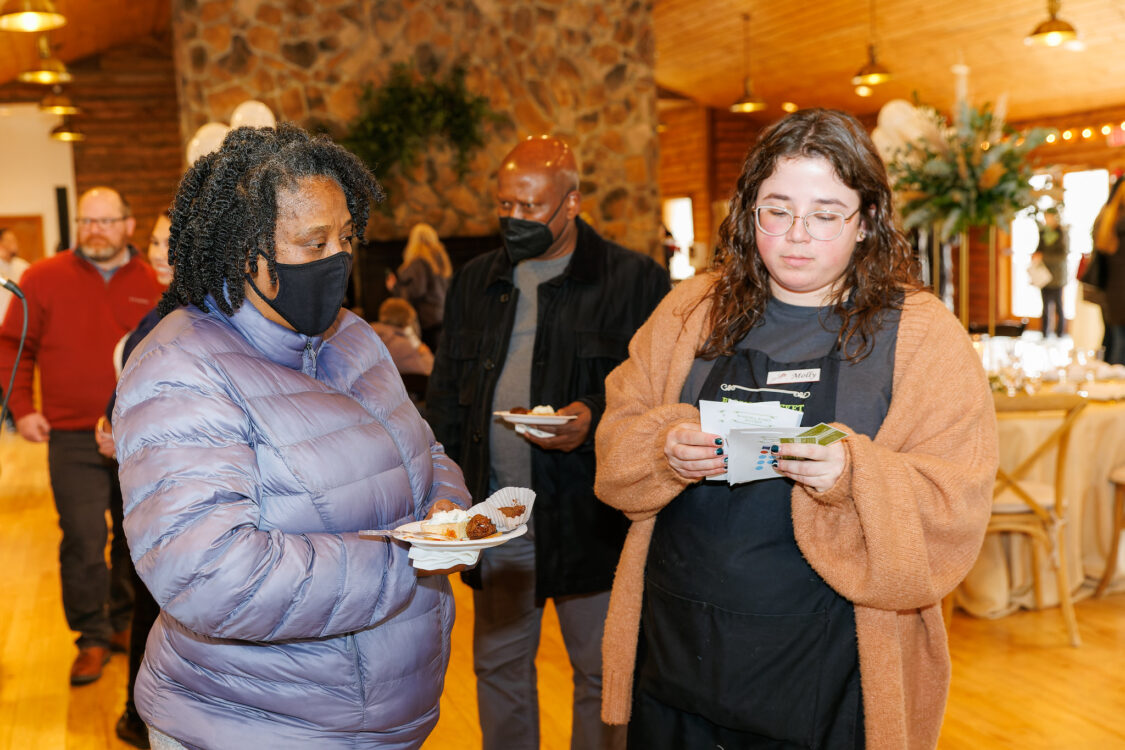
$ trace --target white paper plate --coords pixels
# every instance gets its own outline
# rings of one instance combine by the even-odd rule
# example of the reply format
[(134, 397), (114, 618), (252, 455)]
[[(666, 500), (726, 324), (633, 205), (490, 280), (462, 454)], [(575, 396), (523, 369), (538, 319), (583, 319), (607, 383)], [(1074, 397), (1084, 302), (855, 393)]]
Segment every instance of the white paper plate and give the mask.
[(547, 415), (525, 414), (515, 414), (505, 411), (498, 411), (493, 414), (512, 424), (539, 425), (559, 425), (578, 418), (576, 415)]
[[(520, 526), (511, 531), (500, 533), (478, 540), (433, 540), (421, 538), (413, 535), (421, 533), (421, 521), (416, 521), (405, 524), (394, 529), (394, 538), (407, 542), (414, 546), (424, 549), (440, 550), (444, 549), (469, 550), (479, 550), (497, 546), (526, 533), (527, 529), (526, 525)], [(365, 536), (365, 531), (359, 531), (359, 537), (377, 539), (383, 536)]]

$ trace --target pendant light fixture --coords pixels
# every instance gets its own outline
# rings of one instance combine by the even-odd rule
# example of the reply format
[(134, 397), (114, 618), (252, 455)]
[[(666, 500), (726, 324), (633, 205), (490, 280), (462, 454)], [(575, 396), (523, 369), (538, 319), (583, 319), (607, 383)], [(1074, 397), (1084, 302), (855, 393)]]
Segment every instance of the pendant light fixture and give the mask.
[(743, 51), (744, 55), (743, 78), (743, 95), (730, 106), (730, 111), (736, 113), (751, 113), (763, 110), (767, 107), (765, 102), (753, 92), (751, 80), (749, 72), (750, 68), (749, 63), (749, 39), (750, 17), (749, 13), (743, 13)]
[(39, 104), (39, 110), (43, 112), (60, 115), (72, 115), (81, 113), (80, 108), (73, 103), (70, 98), (63, 93), (61, 86), (55, 85), (51, 93), (47, 94)]
[(70, 116), (64, 116), (62, 123), (51, 131), (50, 136), (53, 139), (65, 142), (77, 142), (84, 141), (87, 136), (71, 124)]
[[(858, 87), (868, 87), (878, 85), (891, 79), (891, 73), (878, 62), (876, 55), (876, 45), (875, 0), (870, 0), (869, 20), (870, 24), (869, 40), (867, 48), (868, 54), (867, 62), (863, 65), (851, 79), (852, 85)], [(859, 95), (869, 95), (871, 89), (867, 88), (868, 94)]]
[(44, 34), (39, 36), (38, 43), (39, 58), (36, 64), (32, 69), (21, 72), (18, 77), (20, 82), (48, 85), (68, 83), (73, 79), (65, 65), (52, 54), (47, 36)]
[(66, 17), (57, 11), (51, 0), (7, 0), (0, 11), (0, 30), (23, 32), (41, 32), (59, 28), (66, 24)]
[(1029, 36), (1025, 38), (1025, 43), (1030, 45), (1037, 44), (1054, 47), (1077, 40), (1077, 33), (1074, 27), (1069, 23), (1056, 17), (1061, 5), (1060, 0), (1048, 0), (1047, 7), (1049, 18), (1038, 25)]

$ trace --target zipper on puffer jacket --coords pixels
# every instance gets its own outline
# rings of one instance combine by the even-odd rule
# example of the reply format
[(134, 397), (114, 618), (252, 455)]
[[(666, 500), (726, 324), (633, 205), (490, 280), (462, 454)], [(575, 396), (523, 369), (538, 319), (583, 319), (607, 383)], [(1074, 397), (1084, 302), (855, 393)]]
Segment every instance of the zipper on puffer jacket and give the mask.
[(317, 354), (312, 345), (312, 339), (306, 339), (306, 343), (302, 360), (302, 372), (311, 377), (315, 378), (317, 369)]
[(366, 683), (357, 642), (354, 634), (349, 634), (346, 638), (347, 645), (352, 654), (355, 666), (359, 689), (361, 714), (361, 726), (366, 728)]

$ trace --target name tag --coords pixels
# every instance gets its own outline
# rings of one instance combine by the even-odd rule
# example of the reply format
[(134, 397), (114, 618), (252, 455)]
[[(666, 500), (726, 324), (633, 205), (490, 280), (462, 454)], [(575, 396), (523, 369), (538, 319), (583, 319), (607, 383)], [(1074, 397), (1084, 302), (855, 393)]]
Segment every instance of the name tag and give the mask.
[(772, 371), (767, 374), (767, 385), (806, 382), (819, 382), (820, 378), (820, 368), (812, 368), (810, 369), (779, 371)]

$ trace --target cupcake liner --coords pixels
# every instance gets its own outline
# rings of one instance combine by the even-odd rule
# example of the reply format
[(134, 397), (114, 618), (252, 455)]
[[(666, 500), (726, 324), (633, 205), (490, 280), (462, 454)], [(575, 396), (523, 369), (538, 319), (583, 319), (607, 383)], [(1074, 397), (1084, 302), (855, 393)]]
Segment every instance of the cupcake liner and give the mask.
[[(505, 487), (494, 493), (487, 499), (469, 509), (470, 515), (478, 513), (482, 514), (489, 518), (500, 532), (511, 531), (528, 522), (536, 496), (534, 491), (528, 488), (512, 487)], [(509, 507), (514, 505), (522, 505), (526, 508), (520, 516), (510, 518), (499, 511), (500, 507)]]

